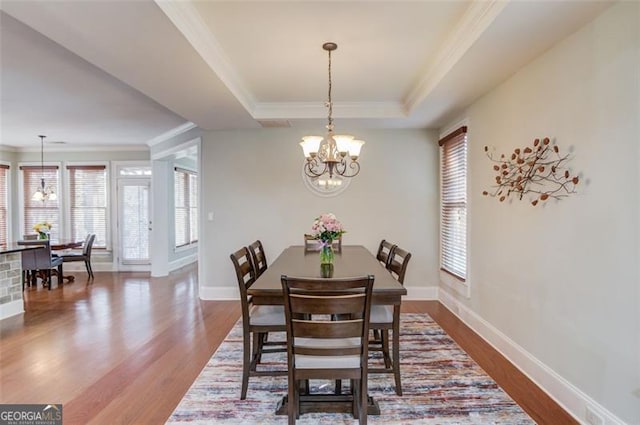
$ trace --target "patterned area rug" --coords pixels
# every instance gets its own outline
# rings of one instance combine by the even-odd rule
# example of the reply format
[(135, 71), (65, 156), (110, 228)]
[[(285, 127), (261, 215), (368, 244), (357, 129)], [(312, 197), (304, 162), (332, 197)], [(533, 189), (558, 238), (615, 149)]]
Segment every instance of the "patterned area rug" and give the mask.
[[(379, 402), (381, 416), (369, 416), (369, 424), (506, 424), (513, 425), (535, 423), (428, 315), (402, 314), (400, 335), (403, 397), (395, 395), (392, 374), (374, 374), (369, 376), (369, 394)], [(250, 377), (247, 400), (239, 400), (242, 369), (242, 328), (239, 322), (222, 343), (168, 420), (167, 424), (287, 424), (287, 417), (274, 415), (277, 403), (287, 392), (287, 377)], [(297, 424), (353, 424), (358, 422), (350, 414), (334, 413), (308, 413), (300, 416)], [(282, 368), (286, 363), (286, 352), (263, 355), (263, 364), (267, 367)], [(312, 391), (334, 389), (330, 383), (312, 383)], [(372, 353), (372, 366), (381, 361), (379, 353)]]

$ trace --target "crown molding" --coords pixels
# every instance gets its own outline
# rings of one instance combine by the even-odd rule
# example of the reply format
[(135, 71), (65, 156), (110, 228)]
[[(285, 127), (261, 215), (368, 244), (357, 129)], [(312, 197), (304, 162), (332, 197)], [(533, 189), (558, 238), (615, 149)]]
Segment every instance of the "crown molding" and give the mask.
[[(259, 120), (266, 119), (310, 119), (325, 118), (327, 115), (327, 107), (321, 102), (264, 102), (256, 104), (252, 114), (254, 118)], [(403, 104), (399, 102), (349, 102), (333, 103), (333, 116), (336, 118), (399, 118), (406, 117), (406, 112)]]
[(187, 122), (183, 124), (167, 131), (147, 141), (146, 144), (148, 147), (152, 147), (156, 145), (166, 141), (190, 130), (197, 127), (197, 125), (191, 122)]
[[(149, 147), (146, 145), (82, 145), (69, 144), (61, 145), (45, 145), (45, 156), (47, 153), (64, 152), (109, 152), (113, 151), (142, 152), (149, 152)], [(32, 147), (17, 147), (14, 152), (31, 153), (40, 153), (40, 148)]]
[(187, 1), (161, 0), (154, 0), (157, 5), (182, 34), (220, 79), (230, 91), (250, 114), (254, 109), (255, 101), (253, 97), (241, 81), (219, 43), (199, 13), (191, 3)]
[(405, 108), (409, 113), (415, 108), (428, 96), (460, 59), (479, 38), (503, 10), (510, 0), (474, 0), (467, 9), (462, 17), (443, 44), (443, 46), (436, 55), (432, 65), (409, 93), (404, 102)]

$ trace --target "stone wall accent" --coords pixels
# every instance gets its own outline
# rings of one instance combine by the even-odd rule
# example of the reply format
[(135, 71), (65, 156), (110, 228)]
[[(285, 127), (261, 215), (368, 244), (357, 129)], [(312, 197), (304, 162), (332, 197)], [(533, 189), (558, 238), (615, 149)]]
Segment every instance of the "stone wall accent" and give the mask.
[(8, 254), (0, 254), (0, 304), (4, 304), (22, 299), (21, 266), (21, 253), (10, 253)]

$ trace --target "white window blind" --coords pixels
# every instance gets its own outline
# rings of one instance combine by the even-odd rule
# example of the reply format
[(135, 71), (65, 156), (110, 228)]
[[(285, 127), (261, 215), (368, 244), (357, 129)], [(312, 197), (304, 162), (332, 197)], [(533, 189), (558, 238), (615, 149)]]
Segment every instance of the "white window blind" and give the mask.
[(94, 248), (106, 248), (107, 222), (107, 177), (106, 166), (102, 165), (92, 166), (80, 166), (67, 166), (69, 178), (69, 206), (71, 233), (71, 237), (76, 240), (84, 240), (88, 233), (96, 233)]
[(0, 164), (0, 246), (7, 244), (8, 226), (8, 179), (9, 167), (8, 165)]
[(47, 187), (52, 187), (57, 195), (59, 192), (59, 187), (58, 166), (44, 166), (44, 170), (39, 166), (21, 166), (23, 181), (23, 196), (24, 202), (23, 221), (24, 225), (23, 234), (34, 234), (33, 226), (37, 223), (46, 221), (52, 224), (50, 234), (53, 239), (59, 239), (60, 233), (60, 221), (59, 200), (36, 201), (31, 198), (36, 190), (41, 187), (41, 179), (44, 178)]
[(440, 233), (441, 255), (441, 269), (464, 281), (466, 277), (467, 253), (466, 237), (467, 209), (467, 140), (466, 135), (467, 127), (461, 127), (438, 141), (442, 149), (441, 156), (441, 226)]
[(197, 207), (198, 201), (197, 195), (198, 191), (197, 182), (197, 174), (191, 171), (178, 168), (174, 168), (175, 200), (175, 246), (178, 247), (188, 245), (197, 242), (198, 238), (198, 211)]

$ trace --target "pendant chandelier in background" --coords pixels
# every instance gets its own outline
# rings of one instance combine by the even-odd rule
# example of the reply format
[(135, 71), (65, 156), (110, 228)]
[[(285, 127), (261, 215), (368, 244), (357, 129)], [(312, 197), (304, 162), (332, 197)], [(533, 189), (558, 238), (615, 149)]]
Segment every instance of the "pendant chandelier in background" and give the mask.
[(41, 177), (40, 186), (34, 193), (31, 200), (45, 202), (48, 200), (54, 201), (58, 199), (53, 187), (45, 185), (44, 160), (43, 156), (44, 144), (44, 138), (47, 136), (41, 135), (37, 136), (41, 139)]

